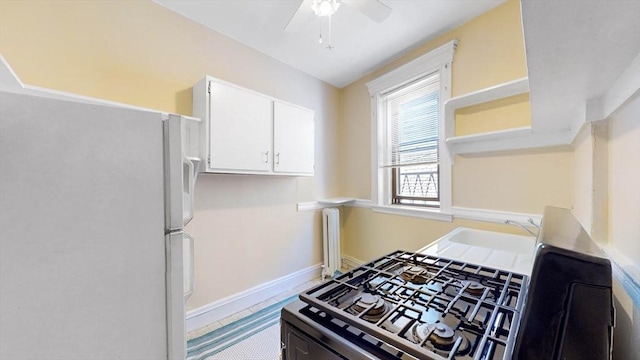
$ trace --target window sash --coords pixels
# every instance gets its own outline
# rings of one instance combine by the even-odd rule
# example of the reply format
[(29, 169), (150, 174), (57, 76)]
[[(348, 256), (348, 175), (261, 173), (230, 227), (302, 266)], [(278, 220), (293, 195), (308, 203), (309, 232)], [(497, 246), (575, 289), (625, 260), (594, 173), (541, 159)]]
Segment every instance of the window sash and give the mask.
[(439, 168), (437, 164), (431, 164), (422, 166), (400, 167), (391, 169), (392, 173), (392, 189), (391, 204), (400, 204), (431, 207), (438, 207), (440, 203)]
[(437, 72), (396, 88), (386, 93), (381, 96), (386, 126), (379, 166), (383, 168), (411, 165), (439, 163), (439, 112), (440, 108), (439, 99), (439, 73)]

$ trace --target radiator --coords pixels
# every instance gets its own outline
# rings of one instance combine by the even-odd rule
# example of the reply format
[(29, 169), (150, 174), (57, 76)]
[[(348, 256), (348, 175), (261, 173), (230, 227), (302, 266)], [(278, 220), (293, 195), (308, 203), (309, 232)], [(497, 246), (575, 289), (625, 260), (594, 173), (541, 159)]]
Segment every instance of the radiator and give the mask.
[(322, 270), (322, 278), (323, 282), (326, 276), (332, 277), (340, 273), (341, 267), (340, 242), (340, 221), (339, 210), (335, 208), (327, 208), (323, 210), (323, 242), (324, 262)]

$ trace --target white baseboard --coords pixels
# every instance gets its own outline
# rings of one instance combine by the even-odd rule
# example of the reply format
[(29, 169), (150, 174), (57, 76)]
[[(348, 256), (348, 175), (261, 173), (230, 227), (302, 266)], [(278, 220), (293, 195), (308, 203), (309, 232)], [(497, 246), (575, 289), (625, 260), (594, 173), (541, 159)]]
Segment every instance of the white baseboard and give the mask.
[(241, 311), (311, 280), (321, 277), (321, 264), (317, 264), (282, 277), (262, 284), (244, 291), (216, 301), (198, 308), (186, 312), (186, 333), (202, 328), (237, 312)]
[(342, 267), (348, 269), (348, 270), (356, 268), (364, 264), (365, 264), (365, 262), (347, 255), (342, 255)]

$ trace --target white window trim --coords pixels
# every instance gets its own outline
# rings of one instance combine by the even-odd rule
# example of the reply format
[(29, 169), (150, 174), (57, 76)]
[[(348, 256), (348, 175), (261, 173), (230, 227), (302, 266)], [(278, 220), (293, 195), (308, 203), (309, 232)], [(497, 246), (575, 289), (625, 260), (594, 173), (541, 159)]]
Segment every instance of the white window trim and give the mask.
[[(368, 90), (371, 97), (371, 195), (373, 211), (399, 215), (419, 217), (449, 222), (453, 220), (452, 209), (452, 163), (446, 143), (446, 139), (453, 136), (453, 128), (446, 125), (444, 118), (446, 101), (451, 98), (451, 66), (455, 50), (457, 46), (457, 40), (453, 40), (421, 56), (367, 83)], [(440, 209), (432, 209), (389, 204), (386, 199), (390, 199), (391, 183), (390, 172), (379, 168), (379, 159), (382, 149), (382, 129), (384, 122), (378, 115), (383, 113), (381, 95), (398, 86), (437, 71), (440, 71), (440, 120), (439, 165)]]

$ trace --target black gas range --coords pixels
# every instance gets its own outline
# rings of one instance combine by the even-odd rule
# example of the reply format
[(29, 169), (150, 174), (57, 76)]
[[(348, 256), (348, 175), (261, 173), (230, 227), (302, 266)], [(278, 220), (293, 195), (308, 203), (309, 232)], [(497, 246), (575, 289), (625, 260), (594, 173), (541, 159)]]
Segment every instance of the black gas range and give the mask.
[(404, 251), (395, 251), (349, 272), (331, 279), (300, 294), (299, 300), (283, 307), (281, 321), (282, 359), (610, 359), (614, 314), (611, 285), (611, 266), (568, 210), (549, 207), (545, 210), (532, 272), (530, 276), (434, 256)]

